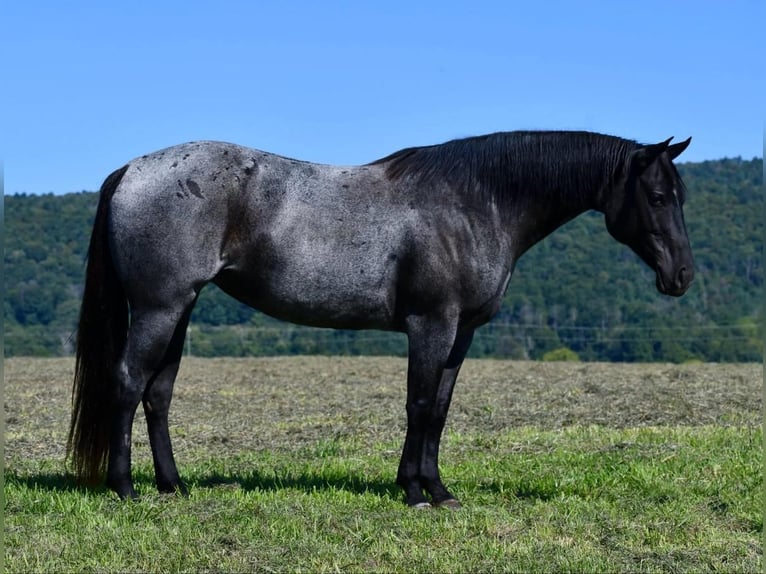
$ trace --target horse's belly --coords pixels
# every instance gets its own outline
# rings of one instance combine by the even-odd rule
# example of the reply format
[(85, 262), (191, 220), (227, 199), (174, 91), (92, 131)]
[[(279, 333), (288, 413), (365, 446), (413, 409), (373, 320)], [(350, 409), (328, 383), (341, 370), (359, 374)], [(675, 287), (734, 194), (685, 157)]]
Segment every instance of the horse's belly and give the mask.
[(301, 268), (293, 265), (282, 269), (262, 269), (258, 272), (245, 274), (224, 272), (214, 281), (225, 291), (245, 303), (274, 317), (294, 323), (321, 327), (359, 329), (394, 329), (393, 290), (384, 272), (373, 273), (372, 268), (352, 265), (308, 266)]

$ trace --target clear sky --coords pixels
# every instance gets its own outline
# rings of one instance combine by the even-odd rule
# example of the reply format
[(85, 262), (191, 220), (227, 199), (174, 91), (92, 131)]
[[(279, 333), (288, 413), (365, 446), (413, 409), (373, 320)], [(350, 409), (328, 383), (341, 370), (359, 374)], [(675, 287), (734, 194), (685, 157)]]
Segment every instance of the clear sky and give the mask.
[(641, 0), (503, 1), (401, 0), (371, 1), (290, 0), (240, 1), (25, 1), (5, 2), (2, 12), (3, 78), (1, 127), (5, 193), (58, 193), (97, 189), (106, 175), (132, 158), (173, 144), (200, 139), (224, 140), (311, 161), (340, 164), (366, 163), (403, 147), (443, 142), (452, 138), (513, 129), (587, 129), (648, 142), (693, 136), (692, 145), (679, 160), (694, 161), (739, 156), (749, 159), (763, 154), (764, 104), (763, 30), (765, 13), (763, 0), (702, 1)]

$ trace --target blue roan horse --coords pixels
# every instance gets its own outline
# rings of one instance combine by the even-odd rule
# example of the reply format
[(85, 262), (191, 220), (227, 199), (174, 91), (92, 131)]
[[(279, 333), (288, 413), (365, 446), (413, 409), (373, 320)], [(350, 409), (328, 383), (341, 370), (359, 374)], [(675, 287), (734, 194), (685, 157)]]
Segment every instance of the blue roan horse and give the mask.
[(203, 142), (181, 145), (138, 158), (111, 174), (102, 185), (90, 246), (78, 335), (68, 454), (79, 479), (98, 483), (106, 469), (106, 484), (122, 498), (136, 497), (131, 475), (131, 431), (138, 404), (143, 402), (159, 491), (186, 491), (175, 466), (168, 429), (168, 412), (190, 314), (202, 288), (212, 282), (237, 299), (274, 317), (307, 325), (351, 329), (376, 329), (405, 332), (409, 342), (406, 409), (407, 429), (397, 479), (410, 506), (460, 506), (439, 478), (438, 451), (455, 381), (476, 328), (488, 322), (498, 310), (518, 257), (566, 221), (590, 209), (603, 212), (609, 233), (630, 247), (655, 271), (658, 291), (675, 296), (683, 295), (693, 279), (693, 262), (682, 211), (686, 190), (672, 162), (690, 143), (643, 145), (620, 138), (585, 132), (507, 132), (456, 140), (439, 145), (405, 149), (367, 165), (346, 167), (313, 164), (225, 143)]

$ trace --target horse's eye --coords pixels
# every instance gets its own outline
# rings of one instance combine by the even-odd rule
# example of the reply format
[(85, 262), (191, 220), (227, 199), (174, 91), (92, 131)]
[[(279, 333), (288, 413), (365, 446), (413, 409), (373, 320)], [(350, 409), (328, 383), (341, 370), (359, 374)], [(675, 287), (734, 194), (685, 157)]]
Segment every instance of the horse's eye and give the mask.
[(663, 206), (665, 202), (664, 198), (664, 194), (660, 192), (648, 192), (648, 199), (650, 206), (655, 207), (659, 207)]

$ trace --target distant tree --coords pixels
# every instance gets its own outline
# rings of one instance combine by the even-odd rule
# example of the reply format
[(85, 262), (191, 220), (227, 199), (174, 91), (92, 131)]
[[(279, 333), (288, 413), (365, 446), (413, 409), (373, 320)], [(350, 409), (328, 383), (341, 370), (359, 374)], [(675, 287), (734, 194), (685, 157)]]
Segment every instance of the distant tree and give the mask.
[(565, 347), (561, 347), (547, 352), (542, 355), (542, 361), (563, 361), (576, 362), (580, 361), (579, 355), (571, 349)]
[[(628, 248), (613, 241), (606, 232), (602, 215), (591, 211), (572, 221), (531, 249), (518, 263), (498, 317), (477, 331), (469, 356), (543, 359), (565, 347), (583, 360), (638, 361), (761, 361), (763, 356), (763, 254), (763, 160), (726, 159), (678, 165), (688, 190), (685, 214), (696, 264), (696, 280), (685, 297), (676, 300), (656, 293), (653, 273)], [(4, 311), (6, 355), (65, 355), (73, 352), (87, 248), (98, 195), (87, 192), (57, 196), (5, 195)], [(326, 330), (289, 326), (237, 302), (212, 285), (204, 288), (193, 314), (191, 352), (197, 355), (266, 355), (298, 353), (352, 354), (405, 354), (406, 339), (402, 334)]]

